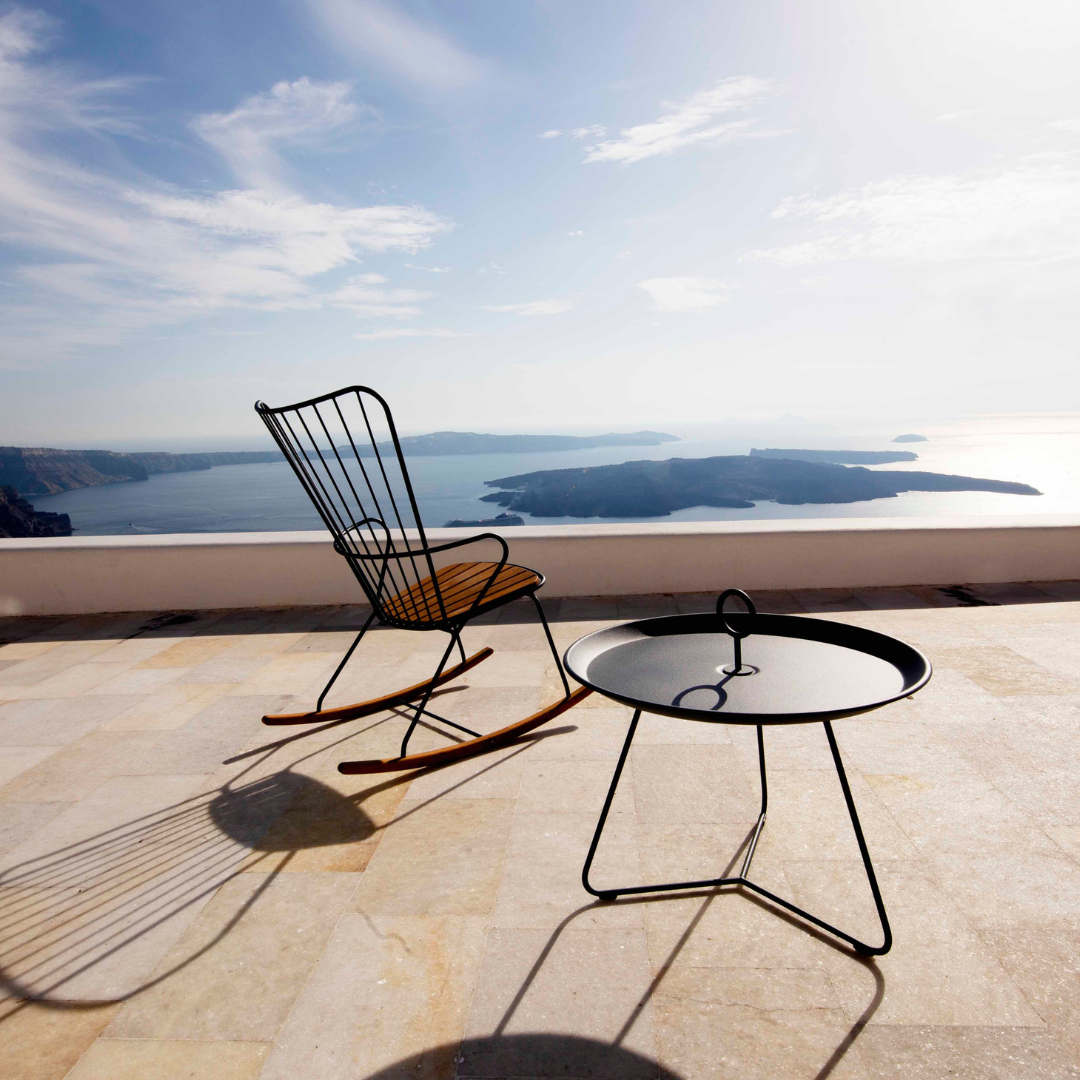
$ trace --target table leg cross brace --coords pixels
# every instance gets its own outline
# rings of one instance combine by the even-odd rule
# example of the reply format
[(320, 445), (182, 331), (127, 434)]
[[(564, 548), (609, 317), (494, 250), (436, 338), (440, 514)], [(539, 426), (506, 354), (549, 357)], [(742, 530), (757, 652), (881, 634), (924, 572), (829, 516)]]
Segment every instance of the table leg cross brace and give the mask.
[(747, 876), (766, 819), (767, 805), (767, 787), (763, 731), (762, 725), (757, 725), (757, 733), (761, 794), (761, 810), (738, 876), (683, 882), (664, 883), (597, 890), (589, 883), (589, 873), (641, 715), (641, 709), (634, 713), (605, 801), (582, 872), (582, 883), (588, 892), (603, 901), (615, 900), (618, 896), (656, 892), (713, 888), (728, 885), (748, 888), (774, 903), (847, 942), (862, 956), (885, 955), (892, 946), (892, 933), (832, 727), (830, 721), (823, 721), (833, 759), (875, 903), (884, 937), (882, 946), (869, 945), (750, 881)]

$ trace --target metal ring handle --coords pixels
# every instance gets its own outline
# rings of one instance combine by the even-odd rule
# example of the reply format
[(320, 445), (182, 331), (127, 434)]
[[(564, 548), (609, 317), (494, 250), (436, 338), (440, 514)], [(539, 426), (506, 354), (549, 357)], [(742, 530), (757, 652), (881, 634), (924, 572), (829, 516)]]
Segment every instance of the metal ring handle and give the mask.
[(723, 608), (729, 597), (736, 597), (742, 601), (751, 617), (755, 617), (757, 613), (754, 603), (747, 593), (738, 589), (727, 589), (719, 596), (716, 606), (716, 611), (724, 631), (737, 641), (748, 636), (750, 632), (738, 633), (728, 625)]

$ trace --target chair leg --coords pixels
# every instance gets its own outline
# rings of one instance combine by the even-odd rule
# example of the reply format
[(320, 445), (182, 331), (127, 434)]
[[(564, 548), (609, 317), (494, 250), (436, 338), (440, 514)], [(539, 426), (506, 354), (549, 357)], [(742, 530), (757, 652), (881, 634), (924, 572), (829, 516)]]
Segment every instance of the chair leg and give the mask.
[(455, 628), (451, 633), (451, 640), (440, 661), (429, 686), (418, 706), (411, 706), (414, 710), (414, 714), (401, 744), (400, 757), (404, 758), (407, 753), (407, 746), (413, 732), (425, 710), (432, 693), (455, 646), (462, 648), (462, 656), (464, 652), (460, 640), (460, 628)]
[(377, 613), (373, 610), (326, 685), (319, 696), (315, 712), (321, 712), (324, 700), (341, 673), (375, 618)]
[(611, 901), (622, 895), (683, 890), (699, 890), (724, 886), (739, 886), (748, 888), (776, 904), (849, 943), (860, 956), (882, 956), (891, 949), (893, 938), (886, 912), (830, 721), (823, 721), (834, 763), (873, 897), (883, 934), (882, 946), (869, 945), (763, 888), (746, 877), (765, 821), (767, 802), (764, 747), (762, 727), (758, 725), (758, 745), (762, 792), (761, 810), (739, 875), (694, 881), (665, 883), (599, 890), (590, 885), (589, 873), (642, 712), (637, 709), (632, 719), (582, 871), (582, 882), (586, 891), (604, 901)]
[(548, 644), (555, 661), (564, 689), (566, 698), (570, 698), (571, 692), (561, 660), (559, 656), (542, 606), (535, 594), (530, 592), (529, 597), (532, 601), (538, 614), (544, 630)]

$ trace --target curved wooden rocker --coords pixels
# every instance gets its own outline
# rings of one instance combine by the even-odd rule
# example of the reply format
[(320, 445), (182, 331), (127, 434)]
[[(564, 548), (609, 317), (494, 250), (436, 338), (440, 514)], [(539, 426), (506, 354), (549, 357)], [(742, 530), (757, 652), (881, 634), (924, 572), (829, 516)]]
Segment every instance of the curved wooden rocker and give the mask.
[[(432, 547), (427, 541), (391, 412), (383, 398), (370, 388), (356, 386), (293, 405), (271, 408), (259, 401), (256, 409), (334, 538), (334, 549), (346, 559), (373, 610), (320, 695), (314, 711), (263, 716), (263, 723), (274, 726), (325, 723), (355, 719), (404, 705), (412, 714), (397, 758), (344, 762), (338, 766), (343, 774), (396, 771), (440, 765), (497, 749), (571, 708), (592, 691), (582, 686), (572, 692), (536, 592), (545, 582), (540, 572), (508, 563), (508, 546), (502, 537), (491, 532)], [(484, 735), (427, 709), (434, 689), (453, 680), (494, 654), (488, 647), (466, 657), (460, 635), (464, 626), (477, 616), (524, 597), (534, 604), (563, 685), (564, 695), (528, 717)], [(451, 639), (431, 678), (398, 691), (354, 704), (323, 710), (324, 699), (376, 618), (384, 625), (400, 629), (447, 632)], [(432, 724), (425, 725), (456, 741), (449, 747), (408, 755), (408, 742), (423, 716), (471, 737), (465, 740)], [(496, 542), (501, 548), (500, 560), (451, 563), (437, 568), (432, 556), (482, 541)], [(386, 428), (391, 440), (378, 443), (372, 423)], [(455, 648), (460, 652), (460, 663), (446, 667)]]

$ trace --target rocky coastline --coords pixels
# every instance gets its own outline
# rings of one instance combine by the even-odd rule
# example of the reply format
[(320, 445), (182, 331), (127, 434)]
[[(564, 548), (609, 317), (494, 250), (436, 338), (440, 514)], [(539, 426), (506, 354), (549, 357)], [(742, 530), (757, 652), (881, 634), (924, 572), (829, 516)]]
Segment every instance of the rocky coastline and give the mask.
[(24, 499), (20, 498), (13, 487), (6, 485), (0, 485), (0, 538), (15, 538), (71, 536), (72, 528), (69, 515), (49, 512), (35, 511), (32, 505)]

